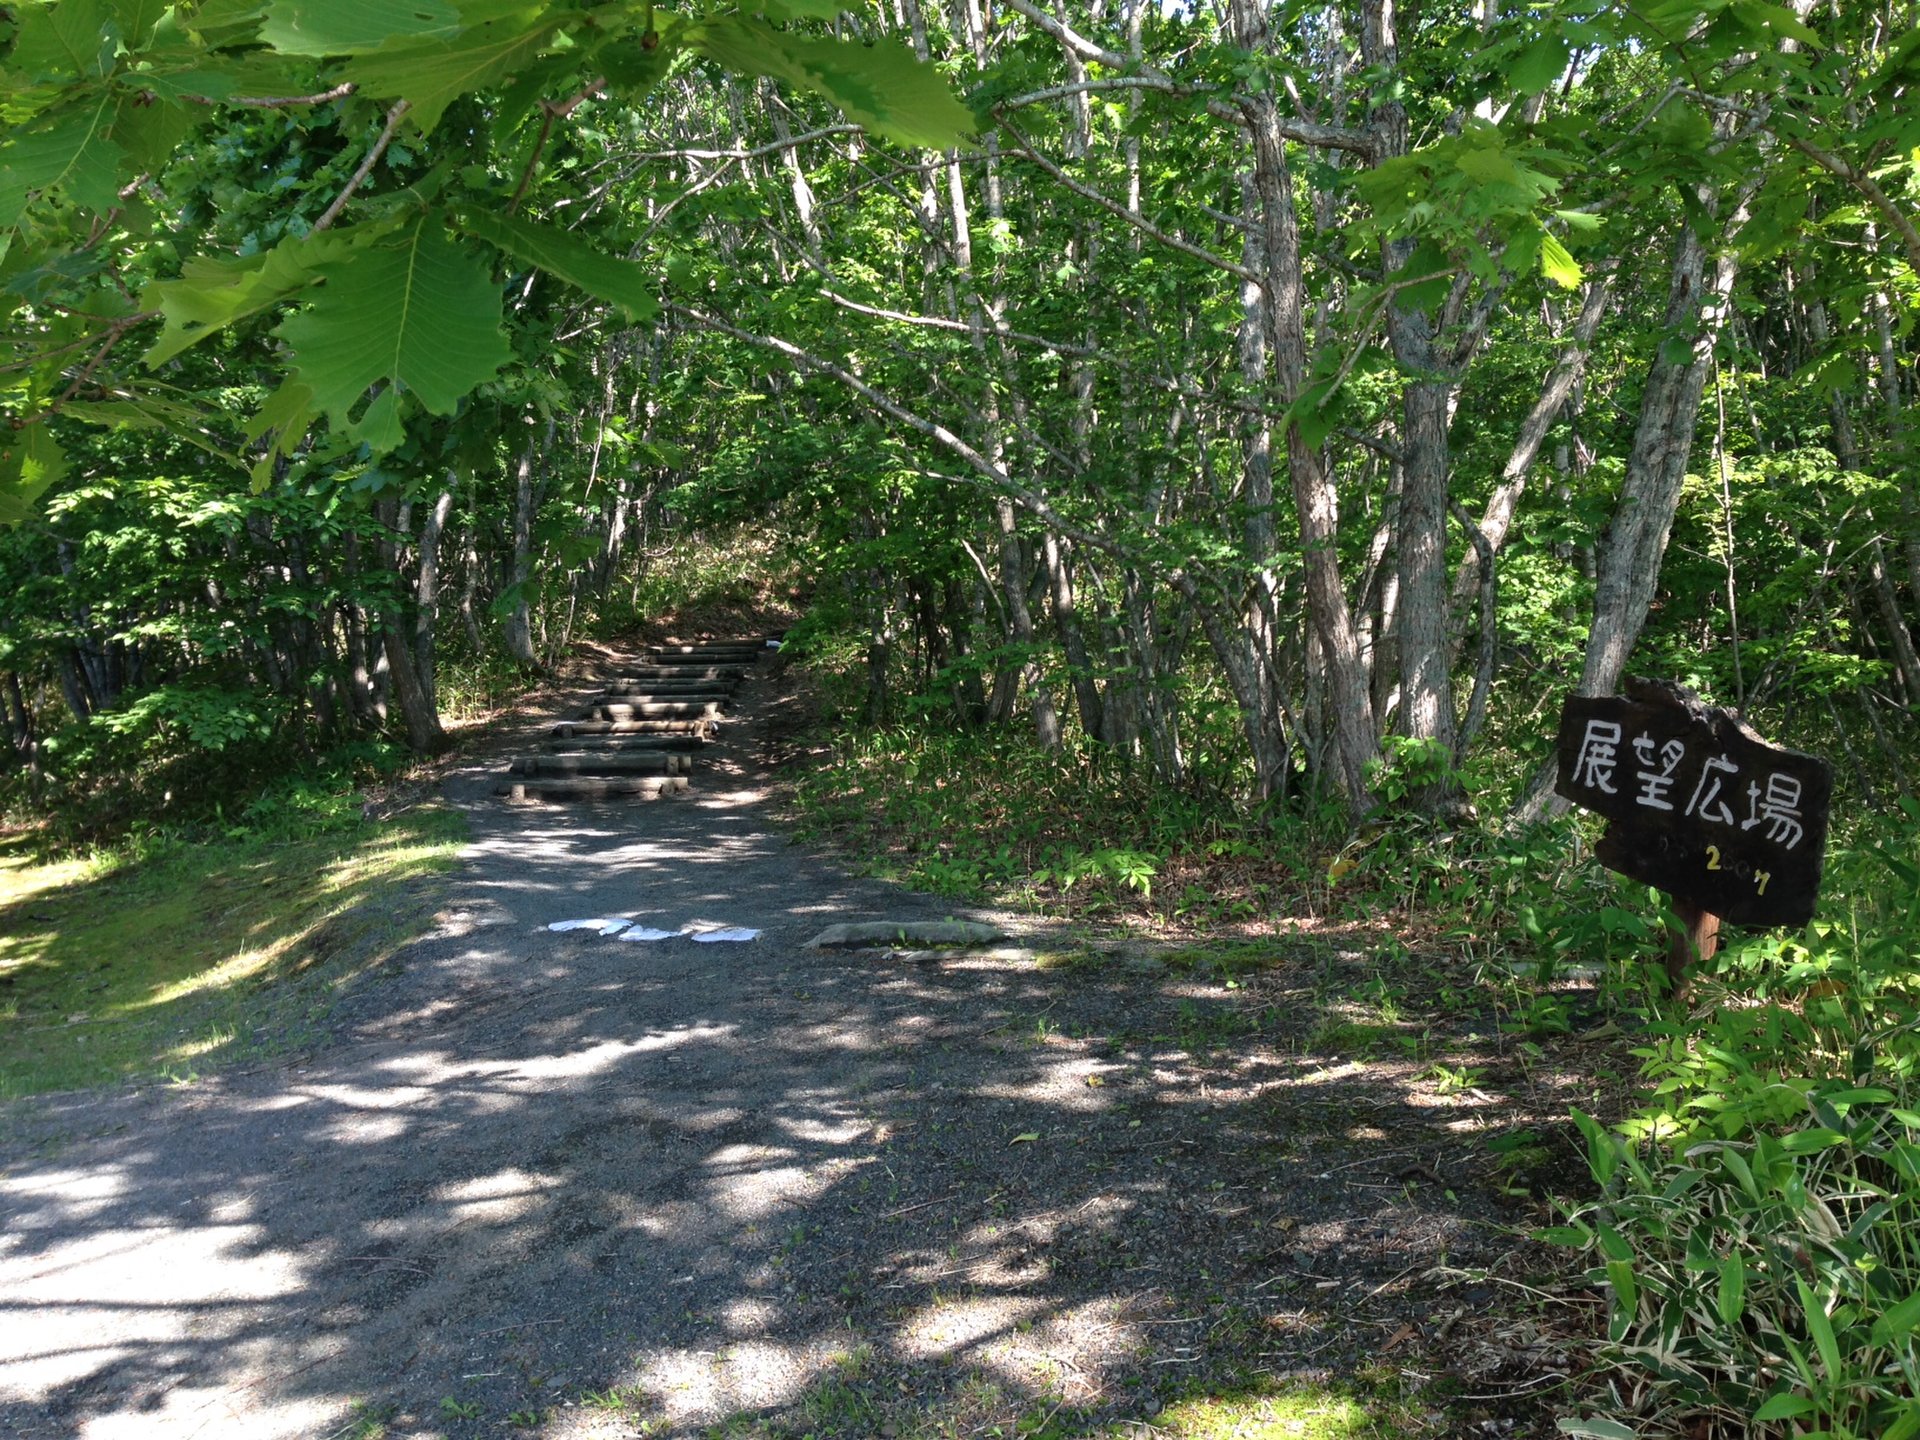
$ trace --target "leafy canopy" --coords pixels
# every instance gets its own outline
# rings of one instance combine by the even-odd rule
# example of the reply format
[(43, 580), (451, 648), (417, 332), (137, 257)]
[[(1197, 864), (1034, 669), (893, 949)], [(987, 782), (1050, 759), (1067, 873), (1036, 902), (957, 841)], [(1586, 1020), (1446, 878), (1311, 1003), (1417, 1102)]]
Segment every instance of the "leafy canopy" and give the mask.
[[(256, 481), (325, 419), (324, 446), (375, 457), (401, 446), (414, 416), (447, 416), (514, 359), (502, 327), (502, 273), (535, 269), (640, 323), (657, 313), (654, 273), (600, 244), (518, 210), (555, 128), (587, 102), (636, 103), (675, 68), (702, 60), (737, 73), (768, 76), (822, 95), (878, 136), (909, 146), (956, 146), (974, 122), (942, 80), (896, 41), (856, 43), (795, 27), (839, 13), (821, 0), (767, 0), (757, 9), (685, 14), (631, 0), (600, 4), (512, 0), (32, 0), (0, 11), (0, 380), (0, 524), (20, 521), (65, 466), (58, 430), (74, 420), (123, 424), (128, 415), (223, 410), (223, 398), (179, 390), (171, 381), (182, 353), (216, 335), (270, 322), (284, 381), (243, 431), (250, 441), (275, 436)], [(181, 200), (231, 137), (279, 122), (309, 156), (338, 148), (334, 159), (214, 188), (215, 214)], [(225, 235), (218, 209), (257, 204), (262, 184), (286, 215), (278, 242)], [(431, 167), (403, 189), (382, 189), (397, 156), (426, 144)]]

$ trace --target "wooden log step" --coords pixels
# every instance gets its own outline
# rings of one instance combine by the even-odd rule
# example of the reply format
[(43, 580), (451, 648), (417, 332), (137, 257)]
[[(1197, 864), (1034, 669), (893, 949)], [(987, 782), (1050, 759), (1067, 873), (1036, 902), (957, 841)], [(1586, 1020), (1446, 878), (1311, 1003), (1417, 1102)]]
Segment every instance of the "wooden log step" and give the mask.
[(607, 734), (544, 741), (543, 749), (550, 753), (689, 753), (703, 748), (707, 742), (703, 736), (674, 734), (627, 736)]
[(590, 703), (602, 706), (615, 705), (650, 705), (663, 704), (686, 705), (711, 705), (725, 709), (730, 706), (733, 698), (729, 693), (711, 690), (680, 692), (657, 692), (656, 691), (604, 692)]
[(689, 663), (754, 665), (765, 652), (762, 646), (702, 646), (696, 647), (651, 648), (647, 653), (646, 663)]
[(512, 801), (586, 802), (625, 799), (653, 798), (686, 792), (690, 786), (687, 776), (644, 776), (547, 778), (515, 778), (498, 785), (496, 794)]
[(700, 663), (684, 664), (639, 664), (620, 667), (607, 677), (614, 681), (672, 679), (734, 681), (742, 680), (753, 667), (745, 665), (716, 665)]
[(515, 759), (510, 768), (515, 775), (542, 776), (599, 775), (612, 776), (665, 775), (683, 775), (692, 773), (692, 756), (680, 753), (611, 754), (576, 754), (523, 756)]
[(737, 688), (733, 682), (721, 680), (653, 680), (642, 678), (612, 680), (605, 686), (605, 693), (623, 695), (657, 695), (668, 698), (691, 696), (731, 698)]
[(584, 719), (565, 721), (552, 727), (550, 735), (564, 739), (580, 736), (647, 735), (703, 736), (711, 732), (712, 720), (704, 718), (610, 721), (602, 719)]
[(720, 650), (746, 651), (758, 654), (766, 648), (765, 637), (746, 637), (736, 639), (649, 645), (648, 649), (656, 653), (682, 654), (696, 652)]
[(590, 705), (583, 719), (619, 722), (646, 719), (697, 719), (717, 716), (723, 708), (723, 702), (715, 700), (680, 702), (609, 702)]

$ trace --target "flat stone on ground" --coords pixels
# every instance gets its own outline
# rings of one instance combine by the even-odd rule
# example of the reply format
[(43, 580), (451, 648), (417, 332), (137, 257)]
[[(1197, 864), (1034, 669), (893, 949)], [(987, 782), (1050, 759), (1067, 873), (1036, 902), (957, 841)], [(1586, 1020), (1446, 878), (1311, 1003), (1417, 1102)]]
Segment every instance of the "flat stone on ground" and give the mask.
[(807, 944), (815, 949), (912, 944), (925, 945), (982, 945), (1004, 938), (1004, 932), (992, 925), (963, 921), (920, 921), (902, 920), (844, 923), (830, 926), (811, 939)]

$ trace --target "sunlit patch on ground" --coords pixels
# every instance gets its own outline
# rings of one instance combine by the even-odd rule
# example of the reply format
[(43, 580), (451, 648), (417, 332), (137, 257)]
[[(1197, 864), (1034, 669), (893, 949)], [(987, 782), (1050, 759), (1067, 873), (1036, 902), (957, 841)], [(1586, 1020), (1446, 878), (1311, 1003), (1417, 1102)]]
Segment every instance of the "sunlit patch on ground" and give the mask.
[(393, 819), (303, 836), (247, 836), (168, 848), (147, 859), (116, 856), (39, 862), (22, 850), (0, 851), (0, 1098), (148, 1076), (186, 1079), (219, 1064), (285, 1052), (311, 1040), (341, 987), (428, 927), (433, 915), (430, 879), (453, 867), (466, 829), (457, 813), (424, 806)]

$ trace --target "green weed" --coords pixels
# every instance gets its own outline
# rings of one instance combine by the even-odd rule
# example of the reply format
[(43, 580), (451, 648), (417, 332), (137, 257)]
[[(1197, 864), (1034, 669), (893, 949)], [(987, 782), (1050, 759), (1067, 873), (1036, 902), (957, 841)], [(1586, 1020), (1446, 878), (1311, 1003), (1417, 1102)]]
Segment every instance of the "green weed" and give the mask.
[(353, 815), (318, 826), (234, 827), (234, 834), (197, 843), (153, 842), (83, 859), (39, 861), (22, 847), (0, 848), (0, 1097), (70, 1089), (147, 1075), (185, 1080), (223, 1063), (283, 1052), (306, 1041), (342, 987), (421, 931), (433, 911), (429, 892), (418, 883), (453, 866), (465, 829), (457, 813), (421, 807), (384, 823)]

